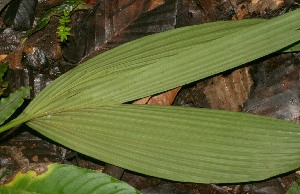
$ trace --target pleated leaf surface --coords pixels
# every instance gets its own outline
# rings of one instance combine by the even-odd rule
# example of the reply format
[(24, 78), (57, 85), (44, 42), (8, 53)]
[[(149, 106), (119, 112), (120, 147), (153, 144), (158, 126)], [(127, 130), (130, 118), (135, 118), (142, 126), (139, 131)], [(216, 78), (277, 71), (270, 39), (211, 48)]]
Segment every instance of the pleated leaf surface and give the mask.
[(300, 10), (292, 12), (270, 20), (250, 20), (212, 23), (175, 30), (147, 37), (118, 47), (89, 60), (60, 77), (39, 94), (13, 123), (28, 122), (29, 126), (48, 137), (77, 151), (93, 157), (137, 172), (179, 181), (211, 183), (238, 182), (260, 180), (292, 170), (299, 167), (299, 130), (299, 125), (285, 121), (238, 113), (202, 109), (127, 105), (120, 104), (133, 100), (165, 91), (225, 71), (284, 48), (300, 40)]
[[(82, 64), (59, 78), (42, 92), (31, 104), (26, 111), (32, 114), (39, 115), (51, 112), (59, 112), (71, 109), (102, 104), (111, 104), (122, 103), (165, 91), (221, 72), (235, 67), (286, 47), (300, 40), (300, 32), (298, 29), (300, 25), (300, 10), (295, 11), (269, 21), (259, 22), (256, 20), (235, 21), (220, 23), (220, 22), (174, 30), (156, 35), (151, 36), (126, 44), (102, 54)], [(228, 31), (223, 32), (224, 27), (218, 27), (221, 25), (231, 25), (232, 28), (241, 23), (247, 26), (243, 28), (238, 26), (237, 31), (224, 35)], [(220, 33), (225, 36), (217, 36), (210, 32)], [(259, 23), (254, 25), (249, 25), (249, 21), (254, 22)]]
[(142, 105), (112, 105), (59, 113), (41, 118), (28, 122), (29, 126), (36, 129), (44, 135), (60, 143), (98, 159), (135, 171), (172, 180), (190, 182), (215, 183), (242, 182), (264, 179), (299, 167), (300, 155), (300, 130), (299, 125), (285, 121), (248, 114), (216, 110), (178, 107)]

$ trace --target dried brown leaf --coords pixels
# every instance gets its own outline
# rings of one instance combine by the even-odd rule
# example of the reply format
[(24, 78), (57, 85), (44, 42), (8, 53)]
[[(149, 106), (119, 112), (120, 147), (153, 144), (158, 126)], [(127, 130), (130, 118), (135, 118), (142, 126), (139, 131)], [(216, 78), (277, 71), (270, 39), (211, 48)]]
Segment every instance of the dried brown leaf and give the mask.
[(162, 105), (171, 105), (175, 99), (179, 90), (182, 88), (180, 87), (178, 87), (176, 88), (163, 93), (159, 94), (155, 96), (147, 97), (140, 99), (132, 103), (135, 104), (145, 104)]
[(6, 58), (7, 56), (7, 54), (0, 54), (0, 62)]
[(151, 97), (149, 96), (150, 97), (146, 97), (133, 102), (133, 104), (147, 104), (149, 100)]
[(233, 71), (229, 76), (224, 76), (220, 75), (212, 78), (209, 84), (205, 86), (204, 91), (207, 98), (212, 108), (218, 109), (222, 109), (236, 111), (240, 111), (248, 97), (250, 93), (253, 83), (251, 76), (249, 72), (249, 67), (244, 68)]
[(158, 7), (159, 6), (163, 5), (166, 1), (167, 0), (151, 0), (149, 3), (147, 8), (146, 9), (147, 12), (152, 10)]
[(161, 94), (151, 97), (147, 104), (164, 105), (170, 105), (172, 104), (174, 100), (177, 95), (178, 91), (182, 88), (180, 87), (178, 87), (176, 88)]

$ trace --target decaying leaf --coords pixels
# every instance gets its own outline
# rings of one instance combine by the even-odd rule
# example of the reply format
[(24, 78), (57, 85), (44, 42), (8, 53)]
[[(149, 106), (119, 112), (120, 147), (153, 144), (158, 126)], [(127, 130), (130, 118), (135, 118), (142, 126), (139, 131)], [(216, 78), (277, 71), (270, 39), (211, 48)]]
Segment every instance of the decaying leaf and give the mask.
[(249, 67), (236, 70), (227, 76), (221, 76), (223, 75), (213, 77), (208, 84), (204, 87), (204, 92), (209, 103), (211, 108), (228, 110), (237, 111), (241, 111), (244, 104), (248, 98), (249, 95), (252, 88), (253, 84), (252, 78), (249, 72)]
[(179, 87), (174, 89), (163, 93), (155, 96), (150, 97), (146, 97), (138, 100), (132, 103), (135, 104), (145, 104), (162, 105), (171, 105), (173, 102), (178, 92), (181, 88), (182, 87)]
[(249, 6), (249, 11), (252, 12), (256, 12), (261, 13), (268, 9), (270, 10), (274, 10), (279, 8), (284, 4), (284, 0), (252, 0), (250, 5)]

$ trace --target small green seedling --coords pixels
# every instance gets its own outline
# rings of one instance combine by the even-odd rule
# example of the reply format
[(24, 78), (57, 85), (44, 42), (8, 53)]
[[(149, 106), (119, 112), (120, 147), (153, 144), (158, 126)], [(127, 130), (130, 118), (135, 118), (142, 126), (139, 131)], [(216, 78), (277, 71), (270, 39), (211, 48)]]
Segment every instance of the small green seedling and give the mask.
[(70, 12), (68, 10), (64, 10), (64, 14), (60, 17), (59, 21), (60, 25), (57, 29), (57, 30), (56, 34), (57, 33), (59, 37), (61, 42), (65, 42), (66, 41), (68, 36), (71, 35), (70, 32), (71, 28), (67, 27), (67, 24), (70, 23), (71, 19), (70, 21)]
[(37, 22), (37, 24), (31, 29), (26, 32), (25, 36), (21, 42), (21, 44), (25, 44), (23, 43), (33, 34), (39, 31), (45, 27), (49, 22), (52, 16), (59, 16), (60, 18), (59, 23), (60, 21), (60, 25), (57, 29), (57, 33), (59, 37), (61, 42), (65, 41), (70, 34), (69, 32), (70, 30), (71, 29), (66, 26), (70, 21), (70, 13), (75, 10), (82, 9), (88, 9), (91, 7), (83, 0), (66, 0), (61, 3), (61, 4), (46, 11), (43, 14)]

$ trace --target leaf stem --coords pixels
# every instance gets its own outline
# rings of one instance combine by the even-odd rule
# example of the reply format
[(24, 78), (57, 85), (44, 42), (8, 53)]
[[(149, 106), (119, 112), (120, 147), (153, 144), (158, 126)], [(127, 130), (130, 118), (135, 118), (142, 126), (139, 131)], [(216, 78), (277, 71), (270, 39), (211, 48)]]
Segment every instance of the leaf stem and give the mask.
[(22, 118), (17, 118), (4, 125), (0, 126), (0, 133), (1, 133), (11, 128), (26, 122), (30, 120), (30, 118), (28, 117), (20, 117)]

